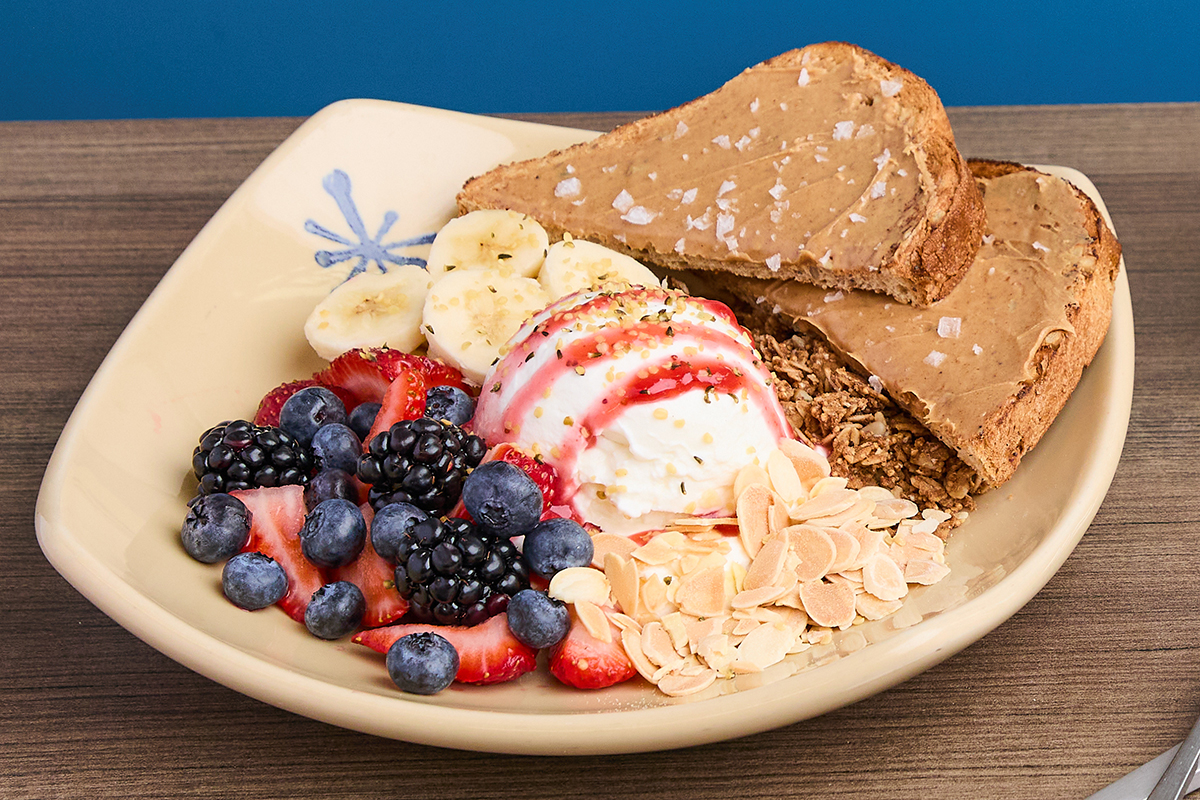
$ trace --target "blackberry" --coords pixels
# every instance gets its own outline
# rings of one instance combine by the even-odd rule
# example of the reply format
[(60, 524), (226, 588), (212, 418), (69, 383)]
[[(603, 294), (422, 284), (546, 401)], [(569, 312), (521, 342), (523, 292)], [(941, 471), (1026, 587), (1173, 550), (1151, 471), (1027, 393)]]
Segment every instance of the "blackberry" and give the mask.
[(372, 438), (357, 465), (357, 478), (372, 485), (367, 498), (376, 511), (391, 503), (408, 503), (435, 515), (448, 511), (459, 499), (467, 474), (480, 463), (487, 448), (481, 439), (446, 421), (423, 418), (399, 422)]
[(508, 540), (485, 535), (468, 521), (454, 518), (440, 519), (432, 517), (415, 523), (397, 542), (395, 580), (398, 591), (410, 604), (409, 613), (415, 621), (445, 625), (476, 625), (505, 610), (511, 596), (529, 586), (529, 572), (516, 547)]
[(312, 455), (294, 437), (279, 428), (255, 425), (245, 420), (226, 421), (208, 430), (201, 436), (192, 458), (193, 471), (199, 482), (198, 492), (200, 496), (259, 487), (270, 487), (293, 484), (306, 485), (312, 471)]

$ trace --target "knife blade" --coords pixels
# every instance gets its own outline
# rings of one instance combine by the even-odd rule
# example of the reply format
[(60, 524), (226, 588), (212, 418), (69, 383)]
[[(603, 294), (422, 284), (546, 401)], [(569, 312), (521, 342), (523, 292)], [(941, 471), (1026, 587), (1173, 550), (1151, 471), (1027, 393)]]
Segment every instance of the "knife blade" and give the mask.
[[(1167, 751), (1087, 798), (1086, 800), (1145, 800), (1153, 789), (1169, 765), (1180, 745), (1176, 745)], [(1200, 789), (1200, 774), (1196, 774), (1188, 783), (1187, 794)]]

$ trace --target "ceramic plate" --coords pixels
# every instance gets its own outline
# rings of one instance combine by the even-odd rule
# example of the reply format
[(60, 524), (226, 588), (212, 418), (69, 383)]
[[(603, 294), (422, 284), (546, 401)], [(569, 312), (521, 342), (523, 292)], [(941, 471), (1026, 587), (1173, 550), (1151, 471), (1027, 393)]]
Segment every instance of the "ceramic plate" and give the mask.
[[(769, 729), (827, 712), (897, 684), (955, 653), (1003, 622), (1045, 585), (1082, 537), (1107, 491), (1122, 449), (1132, 396), (1133, 326), (1127, 282), (1120, 275), (1109, 336), (1060, 418), (1003, 491), (987, 494), (947, 546), (951, 577), (913, 592), (898, 615), (854, 628), (761, 674), (720, 682), (702, 696), (672, 700), (637, 681), (592, 694), (560, 687), (544, 668), (509, 684), (491, 687), (455, 686), (432, 698), (401, 695), (391, 684), (380, 656), (356, 645), (317, 640), (275, 608), (249, 615), (224, 600), (219, 587), (220, 569), (191, 561), (177, 541), (188, 495), (190, 454), (199, 433), (221, 419), (252, 415), (261, 396), (272, 387), (322, 367), (305, 342), (301, 327), (312, 306), (353, 269), (422, 258), (431, 235), (455, 213), (454, 195), (466, 179), (498, 163), (545, 153), (593, 136), (584, 132), (375, 101), (345, 101), (312, 117), (255, 171), (197, 236), (140, 309), (93, 378), (66, 426), (46, 472), (37, 506), (36, 528), (42, 549), (56, 568), (94, 604), (141, 639), (184, 665), (245, 694), (300, 714), (373, 734), (434, 745), (499, 752), (562, 754), (644, 751), (704, 743)], [(1045, 168), (1076, 183), (1101, 203), (1091, 182), (1074, 170)]]

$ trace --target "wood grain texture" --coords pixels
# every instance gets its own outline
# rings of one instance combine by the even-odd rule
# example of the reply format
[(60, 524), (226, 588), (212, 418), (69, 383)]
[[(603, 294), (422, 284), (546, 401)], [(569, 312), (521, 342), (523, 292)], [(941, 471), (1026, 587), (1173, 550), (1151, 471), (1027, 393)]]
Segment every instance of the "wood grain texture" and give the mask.
[[(1133, 295), (1137, 356), (1134, 405), (1125, 453), (1107, 499), (1082, 542), (1050, 584), (1011, 619), (965, 652), (889, 691), (817, 719), (739, 740), (668, 753), (560, 759), (467, 754), (374, 738), (296, 716), (244, 697), (180, 666), (128, 634), (74, 591), (42, 557), (34, 536), (33, 508), (41, 476), (60, 430), (94, 370), (157, 281), (217, 207), (301, 120), (271, 119), (0, 124), (0, 376), (0, 598), (0, 797), (10, 798), (540, 797), (680, 798), (1083, 798), (1182, 739), (1200, 710), (1200, 511), (1196, 454), (1200, 451), (1200, 164), (1200, 104), (949, 109), (960, 147), (968, 155), (1074, 166), (1091, 176), (1106, 200), (1123, 246)], [(523, 115), (525, 119), (602, 130), (638, 116), (631, 114)]]

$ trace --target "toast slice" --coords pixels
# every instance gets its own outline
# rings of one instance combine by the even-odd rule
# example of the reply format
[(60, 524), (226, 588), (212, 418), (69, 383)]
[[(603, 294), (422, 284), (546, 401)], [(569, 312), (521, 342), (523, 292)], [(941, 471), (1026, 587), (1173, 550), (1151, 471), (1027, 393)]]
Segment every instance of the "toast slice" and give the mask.
[(925, 310), (902, 305), (871, 292), (834, 292), (790, 281), (721, 277), (705, 287), (711, 294), (725, 292), (796, 330), (816, 330), (834, 350), (959, 455), (985, 486), (998, 486), (1010, 478), (1024, 454), (1040, 440), (1066, 402), (1108, 332), (1121, 247), (1091, 199), (1069, 182), (1020, 165), (993, 161), (973, 161), (969, 164), (982, 192), (989, 224), (978, 256), (962, 282), (948, 296)]
[(567, 233), (622, 251), (646, 263), (667, 268), (706, 269), (753, 277), (794, 279), (834, 288), (857, 288), (886, 293), (906, 303), (926, 305), (948, 294), (978, 251), (984, 216), (978, 189), (956, 146), (945, 111), (935, 91), (917, 76), (855, 45), (833, 42), (793, 50), (748, 69), (712, 93), (674, 109), (622, 126), (594, 140), (535, 159), (504, 165), (468, 181), (458, 196), (460, 211), (503, 207), (535, 216), (555, 240)]

